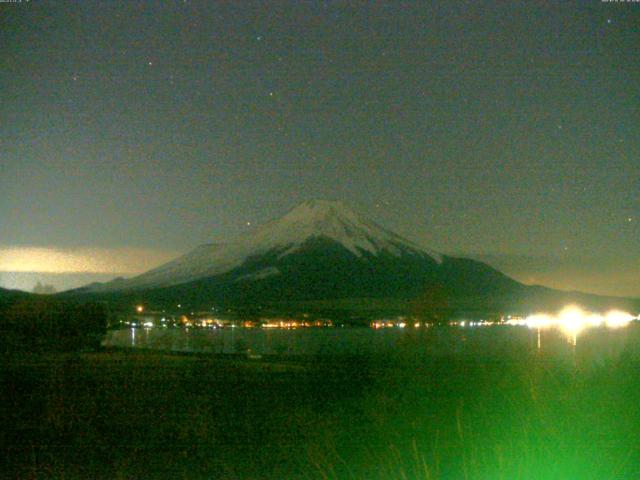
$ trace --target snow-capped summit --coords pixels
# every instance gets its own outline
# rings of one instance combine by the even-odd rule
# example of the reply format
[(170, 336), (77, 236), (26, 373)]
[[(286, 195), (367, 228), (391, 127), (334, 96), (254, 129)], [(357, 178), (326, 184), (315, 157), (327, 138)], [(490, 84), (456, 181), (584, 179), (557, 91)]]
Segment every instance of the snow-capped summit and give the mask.
[[(436, 262), (441, 262), (440, 255), (426, 250), (382, 227), (338, 201), (310, 200), (299, 205), (280, 218), (271, 221), (243, 235), (233, 242), (222, 244), (209, 244), (200, 246), (183, 256), (166, 264), (141, 275), (117, 284), (105, 284), (95, 289), (99, 291), (112, 290), (150, 288), (180, 284), (201, 278), (223, 274), (243, 265), (247, 260), (275, 251), (280, 259), (297, 251), (308, 242), (314, 239), (328, 240), (340, 245), (356, 258), (368, 255), (375, 257), (383, 253), (397, 257), (408, 255), (429, 257)], [(278, 270), (272, 267), (269, 271), (272, 275)]]
[(247, 238), (248, 242), (256, 251), (287, 247), (285, 254), (293, 251), (308, 239), (323, 237), (337, 242), (358, 257), (365, 252), (376, 255), (385, 250), (390, 254), (398, 256), (401, 252), (426, 253), (439, 260), (439, 255), (425, 251), (411, 242), (385, 229), (338, 201), (310, 200), (299, 205), (280, 218), (272, 221), (259, 228)]

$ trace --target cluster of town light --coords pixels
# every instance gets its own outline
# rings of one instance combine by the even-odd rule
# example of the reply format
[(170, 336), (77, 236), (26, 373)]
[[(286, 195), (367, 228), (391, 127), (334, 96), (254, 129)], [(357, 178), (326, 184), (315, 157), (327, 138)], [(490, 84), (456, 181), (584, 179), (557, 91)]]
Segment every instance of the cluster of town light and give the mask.
[(509, 319), (505, 322), (510, 325), (521, 325), (533, 329), (541, 329), (556, 328), (562, 330), (566, 333), (574, 335), (587, 328), (599, 327), (616, 328), (624, 327), (637, 318), (629, 313), (618, 310), (613, 310), (603, 314), (588, 312), (576, 306), (570, 306), (565, 308), (555, 315), (541, 314), (535, 314), (522, 319)]
[[(504, 324), (518, 326), (525, 326), (531, 329), (540, 330), (554, 328), (558, 329), (567, 334), (574, 336), (586, 328), (598, 327), (617, 328), (625, 327), (632, 321), (640, 319), (627, 312), (616, 310), (612, 310), (604, 314), (588, 312), (576, 306), (568, 306), (555, 315), (542, 313), (534, 314), (524, 318), (518, 317), (509, 317), (498, 322), (484, 320), (474, 321), (464, 320), (449, 322), (450, 326), (486, 326)], [(314, 327), (321, 327), (334, 326), (331, 321), (270, 320), (266, 322), (259, 323), (247, 320), (240, 325), (244, 327), (283, 328)], [(428, 327), (429, 323), (411, 322), (405, 317), (399, 317), (392, 320), (376, 320), (369, 325), (375, 329), (394, 327), (404, 328), (409, 325), (418, 328), (422, 326)], [(219, 320), (207, 319), (193, 321), (182, 315), (181, 322), (184, 326), (197, 326), (218, 328), (223, 326)], [(136, 305), (136, 313), (141, 314), (144, 310), (144, 306)], [(150, 327), (154, 325), (152, 321), (146, 321), (143, 326)], [(165, 323), (164, 317), (161, 323)]]

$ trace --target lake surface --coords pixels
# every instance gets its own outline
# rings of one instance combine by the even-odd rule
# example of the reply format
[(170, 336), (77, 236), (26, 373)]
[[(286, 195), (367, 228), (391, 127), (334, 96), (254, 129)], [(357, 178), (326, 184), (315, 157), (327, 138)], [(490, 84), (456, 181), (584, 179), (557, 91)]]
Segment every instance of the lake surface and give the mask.
[(555, 329), (539, 330), (518, 326), (501, 325), (473, 327), (445, 326), (414, 328), (387, 328), (378, 330), (369, 328), (310, 328), (290, 329), (236, 328), (212, 329), (153, 328), (135, 328), (110, 331), (104, 342), (105, 346), (165, 350), (178, 352), (242, 353), (248, 350), (255, 355), (276, 354), (293, 356), (300, 355), (399, 355), (417, 359), (421, 357), (452, 355), (491, 356), (537, 354), (566, 360), (600, 364), (624, 355), (640, 355), (640, 325), (635, 322), (623, 328), (611, 329), (602, 327), (589, 329), (572, 336)]
[(104, 344), (139, 350), (239, 353), (251, 348), (255, 355), (275, 353), (283, 356), (258, 359), (221, 358), (213, 354), (185, 355), (124, 354), (120, 352), (56, 355), (24, 360), (17, 357), (6, 369), (3, 405), (10, 405), (7, 437), (26, 446), (16, 453), (20, 470), (13, 478), (30, 477), (109, 478), (350, 479), (430, 479), (615, 480), (640, 478), (640, 414), (636, 407), (640, 402), (640, 326), (635, 322), (620, 329), (590, 328), (572, 333), (556, 329), (533, 329), (523, 326), (387, 328), (223, 329), (138, 328), (110, 331)]

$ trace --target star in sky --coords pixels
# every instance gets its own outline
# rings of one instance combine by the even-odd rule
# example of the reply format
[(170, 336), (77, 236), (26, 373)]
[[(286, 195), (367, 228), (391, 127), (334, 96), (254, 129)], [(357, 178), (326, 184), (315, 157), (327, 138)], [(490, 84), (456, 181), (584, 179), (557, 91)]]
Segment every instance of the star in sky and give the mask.
[[(640, 244), (633, 235), (619, 235), (640, 223), (632, 207), (638, 204), (637, 165), (640, 124), (632, 86), (640, 81), (637, 45), (633, 43), (635, 8), (615, 9), (596, 0), (578, 8), (568, 2), (540, 0), (519, 8), (486, 2), (393, 2), (350, 8), (351, 2), (195, 2), (173, 9), (162, 2), (146, 2), (143, 10), (136, 3), (76, 2), (23, 9), (0, 30), (1, 42), (13, 51), (0, 68), (0, 81), (7, 98), (0, 106), (0, 138), (4, 147), (0, 180), (0, 216), (5, 244), (27, 245), (51, 242), (50, 246), (101, 245), (112, 247), (121, 244), (185, 251), (198, 244), (231, 237), (246, 228), (248, 211), (254, 212), (253, 227), (309, 198), (335, 198), (357, 207), (410, 239), (431, 248), (462, 255), (480, 251), (502, 254), (555, 255), (568, 242), (571, 254), (639, 258)], [(41, 31), (41, 20), (46, 10), (51, 28)], [(465, 211), (467, 221), (451, 222)], [(393, 209), (381, 201), (393, 197)], [(607, 35), (593, 34), (595, 24)]]

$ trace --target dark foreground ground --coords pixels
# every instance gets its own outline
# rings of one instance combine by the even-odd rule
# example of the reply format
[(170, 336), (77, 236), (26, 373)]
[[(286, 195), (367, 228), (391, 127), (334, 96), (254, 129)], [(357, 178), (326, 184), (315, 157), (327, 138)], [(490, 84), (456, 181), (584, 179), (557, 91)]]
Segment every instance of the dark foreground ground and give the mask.
[(1, 478), (218, 479), (536, 479), (640, 479), (640, 360), (630, 355), (598, 366), (560, 365), (535, 356), (421, 359), (415, 358), (316, 358), (290, 362), (143, 353), (106, 352), (91, 354), (50, 354), (2, 358), (0, 413)]

